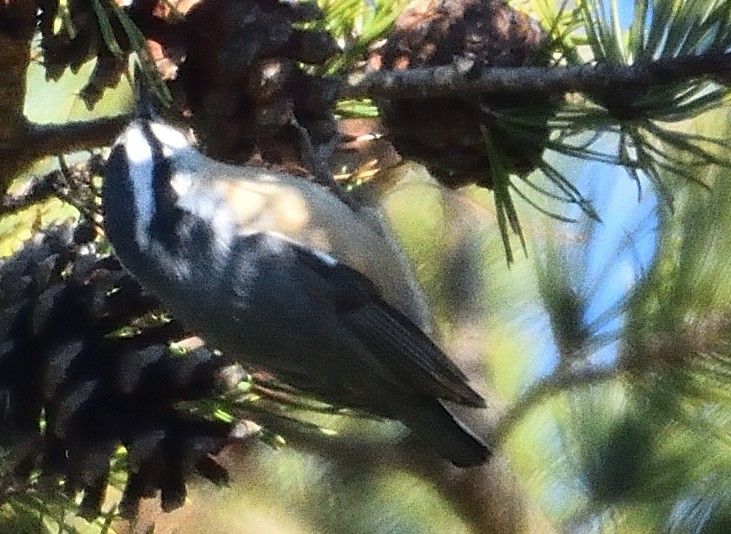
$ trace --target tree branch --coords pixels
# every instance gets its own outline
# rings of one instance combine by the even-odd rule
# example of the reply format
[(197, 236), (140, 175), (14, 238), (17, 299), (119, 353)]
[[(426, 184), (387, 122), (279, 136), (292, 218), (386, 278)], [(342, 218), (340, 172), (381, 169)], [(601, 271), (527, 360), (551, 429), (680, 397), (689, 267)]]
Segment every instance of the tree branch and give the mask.
[[(25, 123), (23, 112), (26, 90), (26, 74), (30, 58), (30, 47), (36, 24), (36, 2), (32, 0), (19, 0), (10, 2), (0, 2), (0, 66), (0, 130), (0, 192), (4, 192), (11, 177), (24, 165), (18, 161), (18, 151), (14, 142), (18, 132), (23, 130)], [(20, 155), (25, 155), (21, 150)]]
[(0, 184), (3, 193), (15, 175), (41, 157), (66, 153), (94, 148), (111, 144), (120, 131), (129, 122), (129, 117), (125, 115), (90, 120), (55, 124), (37, 124), (25, 120), (13, 130), (13, 134), (0, 141)]
[(317, 456), (327, 460), (340, 475), (397, 470), (403, 470), (426, 480), (440, 491), (445, 499), (454, 506), (462, 519), (472, 527), (472, 532), (490, 532), (496, 534), (546, 534), (554, 531), (549, 524), (525, 495), (515, 477), (512, 467), (504, 457), (496, 455), (485, 465), (464, 469), (458, 468), (439, 458), (433, 452), (409, 437), (397, 442), (385, 442), (352, 438), (344, 436), (332, 437), (318, 432), (285, 432), (288, 445), (303, 453)]
[[(23, 118), (23, 108), (26, 90), (26, 73), (30, 58), (29, 50), (31, 41), (35, 31), (36, 19), (36, 2), (32, 0), (15, 0), (11, 2), (0, 2), (0, 64), (2, 68), (0, 72), (0, 125), (7, 125), (17, 124)], [(4, 138), (11, 132), (7, 129), (0, 127), (0, 139)]]
[(695, 79), (731, 75), (731, 52), (723, 53), (714, 52), (701, 55), (659, 59), (653, 62), (624, 65), (602, 63), (590, 65), (563, 67), (554, 66), (540, 67), (490, 67), (477, 72), (470, 66), (455, 64), (431, 68), (419, 68), (397, 71), (379, 71), (351, 77), (343, 85), (339, 94), (340, 98), (379, 97), (420, 98), (474, 94), (493, 94), (497, 93), (524, 94), (528, 93), (557, 94), (572, 92), (590, 93), (615, 88), (641, 88)]
[(112, 117), (105, 117), (87, 121), (80, 121), (57, 124), (43, 124), (29, 123), (26, 132), (25, 138), (34, 144), (36, 153), (40, 156), (66, 153), (103, 146), (111, 144), (130, 119), (129, 115), (120, 115)]
[(33, 205), (44, 201), (54, 196), (56, 189), (56, 184), (61, 180), (62, 172), (57, 170), (38, 177), (34, 177), (24, 193), (12, 196), (7, 194), (3, 196), (0, 202), (0, 217), (23, 210)]
[(622, 371), (615, 368), (584, 368), (586, 369), (558, 371), (539, 381), (529, 388), (521, 397), (516, 404), (509, 408), (500, 420), (495, 430), (494, 439), (495, 443), (499, 444), (505, 439), (512, 428), (534, 407), (544, 400), (555, 394), (574, 388), (585, 386), (614, 379), (621, 375)]

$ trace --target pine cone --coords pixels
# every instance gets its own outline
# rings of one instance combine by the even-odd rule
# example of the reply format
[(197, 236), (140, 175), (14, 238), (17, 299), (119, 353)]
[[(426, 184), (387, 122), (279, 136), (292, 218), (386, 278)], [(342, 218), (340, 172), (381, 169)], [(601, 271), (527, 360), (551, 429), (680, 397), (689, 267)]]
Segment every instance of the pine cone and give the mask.
[[(519, 97), (495, 95), (456, 98), (380, 99), (377, 103), (390, 139), (402, 156), (422, 162), (444, 183), (455, 187), (475, 182), (490, 188), (491, 183), (482, 128), (487, 127), (508, 171), (524, 175), (533, 170), (543, 151), (542, 139), (547, 139), (550, 130), (542, 124), (552, 115), (552, 98), (537, 94)], [(536, 21), (509, 6), (502, 0), (418, 0), (411, 3), (398, 19), (384, 46), (370, 57), (370, 66), (376, 69), (402, 70), (410, 68), (449, 65), (461, 58), (470, 59), (476, 71), (489, 66), (503, 67), (547, 64), (548, 58), (545, 34)], [(539, 110), (537, 127), (530, 127), (531, 140), (517, 136), (502, 125), (500, 115), (508, 110)]]
[(336, 89), (324, 79), (304, 72), (297, 63), (322, 64), (339, 49), (327, 32), (301, 30), (294, 25), (319, 18), (323, 15), (314, 3), (296, 3), (273, 0), (254, 0), (247, 2), (232, 0), (203, 0), (190, 11), (185, 20), (185, 41), (186, 59), (180, 70), (181, 81), (193, 116), (193, 125), (211, 156), (234, 162), (245, 162), (252, 159), (260, 159), (267, 163), (288, 167), (303, 167), (300, 133), (293, 124), (295, 120), (308, 131), (316, 151), (329, 144), (336, 134), (336, 126), (332, 113)]
[(232, 425), (195, 416), (176, 408), (178, 401), (209, 396), (216, 391), (222, 363), (203, 347), (182, 357), (171, 357), (167, 342), (186, 333), (175, 321), (147, 328), (137, 335), (119, 336), (117, 332), (135, 320), (157, 309), (157, 302), (110, 257), (100, 257), (94, 243), (84, 242), (91, 233), (84, 224), (74, 232), (70, 226), (54, 227), (32, 239), (21, 251), (0, 264), (0, 414), (0, 447), (4, 455), (0, 477), (0, 491), (7, 494), (13, 487), (24, 483), (37, 468), (41, 473), (41, 487), (64, 481), (64, 491), (85, 493), (79, 513), (89, 519), (98, 516), (108, 480), (110, 458), (121, 444), (128, 452), (129, 477), (120, 509), (133, 516), (140, 499), (161, 491), (163, 508), (169, 510), (181, 505), (185, 495), (185, 477), (194, 469), (216, 483), (226, 482), (226, 472), (211, 458), (231, 439)]
[[(192, 116), (192, 125), (210, 156), (237, 163), (262, 163), (292, 171), (311, 167), (312, 152), (326, 161), (337, 134), (333, 110), (337, 88), (336, 82), (304, 72), (299, 63), (322, 65), (340, 49), (328, 32), (302, 29), (298, 25), (321, 18), (322, 13), (316, 4), (270, 0), (133, 0), (128, 7), (114, 9), (102, 1), (100, 12), (95, 11), (91, 3), (80, 0), (69, 0), (70, 22), (58, 30), (54, 27), (59, 8), (59, 0), (42, 0), (40, 13), (41, 41), (47, 76), (56, 80), (69, 67), (75, 72), (87, 61), (96, 59), (97, 63), (81, 95), (89, 108), (98, 101), (106, 88), (116, 85), (127, 68), (129, 53), (137, 51), (147, 63), (154, 61), (163, 78), (170, 81), (176, 108), (183, 114)], [(128, 17), (140, 31), (147, 45), (142, 47), (138, 35), (122, 22), (122, 17)], [(303, 155), (303, 131), (307, 133), (313, 149)]]

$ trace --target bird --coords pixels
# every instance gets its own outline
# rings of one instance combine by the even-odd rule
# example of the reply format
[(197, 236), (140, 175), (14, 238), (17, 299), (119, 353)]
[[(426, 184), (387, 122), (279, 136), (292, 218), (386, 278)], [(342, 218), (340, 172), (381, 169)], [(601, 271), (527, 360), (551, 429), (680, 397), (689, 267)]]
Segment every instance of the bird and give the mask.
[(140, 112), (113, 144), (105, 168), (102, 189), (105, 234), (121, 264), (182, 323), (230, 360), (271, 374), (282, 382), (333, 405), (351, 408), (401, 422), (423, 443), (459, 468), (484, 464), (492, 454), (489, 446), (451, 413), (445, 402), (484, 409), (486, 401), (468, 384), (468, 379), (430, 337), (428, 313), (405, 256), (373, 210), (354, 206), (328, 188), (303, 177), (254, 166), (241, 166), (218, 161), (203, 154), (189, 134), (151, 112)]

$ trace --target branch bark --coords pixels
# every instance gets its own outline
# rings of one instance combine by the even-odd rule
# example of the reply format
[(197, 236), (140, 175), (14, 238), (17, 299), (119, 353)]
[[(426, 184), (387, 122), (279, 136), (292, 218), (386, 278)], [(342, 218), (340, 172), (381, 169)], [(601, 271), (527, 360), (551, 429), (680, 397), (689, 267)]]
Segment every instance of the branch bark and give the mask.
[(731, 74), (731, 52), (723, 53), (714, 52), (696, 56), (663, 58), (650, 62), (625, 65), (602, 63), (564, 67), (555, 66), (539, 67), (490, 67), (476, 72), (472, 65), (455, 64), (431, 68), (417, 68), (399, 71), (380, 71), (351, 76), (343, 85), (340, 92), (340, 98), (377, 97), (426, 98), (472, 94), (524, 94), (528, 93), (557, 94), (572, 92), (590, 93), (615, 88), (637, 88), (668, 84), (696, 78), (727, 77)]
[(10, 2), (0, 2), (0, 77), (0, 186), (4, 192), (9, 178), (27, 163), (31, 163), (22, 150), (18, 150), (15, 141), (19, 132), (25, 131), (26, 121), (23, 111), (26, 91), (26, 73), (30, 60), (30, 44), (35, 31), (36, 2), (32, 0), (14, 0)]
[(125, 115), (95, 119), (91, 120), (56, 124), (39, 124), (28, 121), (24, 118), (11, 129), (8, 124), (0, 124), (0, 130), (11, 131), (13, 135), (8, 135), (0, 141), (0, 156), (0, 185), (4, 191), (16, 175), (35, 161), (45, 156), (61, 154), (110, 145), (130, 119)]

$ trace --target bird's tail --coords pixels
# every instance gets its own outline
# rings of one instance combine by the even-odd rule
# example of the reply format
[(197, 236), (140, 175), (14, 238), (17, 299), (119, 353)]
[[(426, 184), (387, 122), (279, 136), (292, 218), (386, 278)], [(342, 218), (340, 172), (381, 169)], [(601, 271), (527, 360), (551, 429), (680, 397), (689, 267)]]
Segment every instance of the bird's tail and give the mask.
[(491, 454), (491, 449), (467, 427), (457, 419), (437, 400), (430, 400), (426, 403), (411, 408), (406, 416), (401, 415), (400, 419), (416, 436), (432, 448), (442, 457), (450, 461), (458, 467), (472, 467), (485, 463)]

